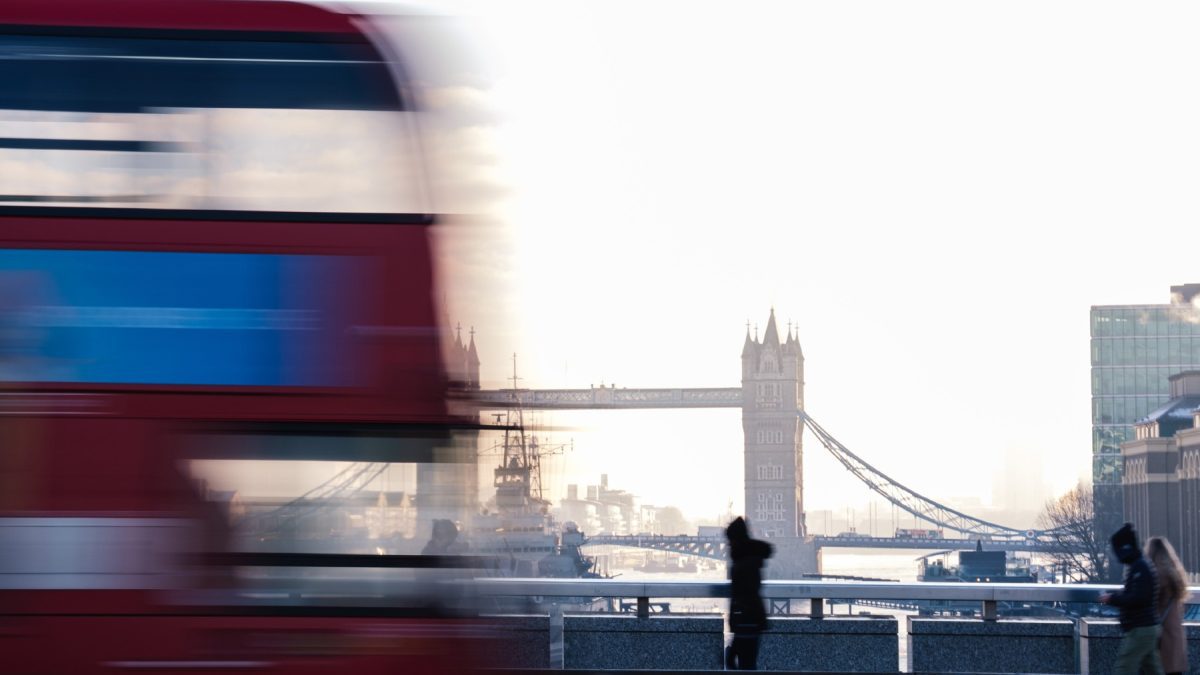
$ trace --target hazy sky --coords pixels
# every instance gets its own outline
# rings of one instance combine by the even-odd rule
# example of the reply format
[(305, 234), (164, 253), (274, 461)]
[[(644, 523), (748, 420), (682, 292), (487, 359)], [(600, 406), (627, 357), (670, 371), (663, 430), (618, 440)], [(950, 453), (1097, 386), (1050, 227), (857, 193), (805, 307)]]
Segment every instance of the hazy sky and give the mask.
[[(467, 17), (464, 44), (484, 69), (461, 68), (458, 85), (431, 94), (452, 118), (439, 130), (455, 140), (456, 179), (482, 211), (444, 228), (443, 251), (457, 263), (446, 291), (454, 320), (477, 326), (485, 386), (502, 386), (516, 351), (525, 386), (737, 386), (746, 320), (764, 325), (772, 305), (782, 325), (794, 320), (806, 356), (807, 410), (853, 451), (910, 487), (938, 498), (991, 501), (995, 471), (1033, 485), (1038, 499), (1090, 474), (1089, 307), (1094, 304), (1166, 303), (1170, 285), (1200, 280), (1195, 254), (1200, 145), (1200, 7), (1191, 3), (957, 2), (553, 2), (452, 4)], [(558, 463), (555, 484), (596, 482), (599, 473), (656, 504), (677, 504), (696, 517), (742, 507), (741, 422), (738, 411), (546, 413), (545, 424), (574, 428), (575, 450)], [(869, 496), (809, 437), (806, 441), (807, 509), (864, 504)]]

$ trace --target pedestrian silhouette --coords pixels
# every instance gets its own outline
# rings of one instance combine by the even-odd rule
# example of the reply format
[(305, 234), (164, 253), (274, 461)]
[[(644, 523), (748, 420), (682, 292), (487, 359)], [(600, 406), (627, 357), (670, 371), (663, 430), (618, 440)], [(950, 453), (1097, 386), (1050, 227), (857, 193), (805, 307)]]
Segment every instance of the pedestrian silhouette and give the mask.
[(1116, 556), (1126, 567), (1123, 590), (1113, 593), (1105, 593), (1100, 596), (1099, 601), (1119, 608), (1119, 619), (1122, 637), (1113, 671), (1114, 675), (1136, 675), (1140, 672), (1152, 675), (1162, 675), (1163, 671), (1158, 649), (1159, 621), (1156, 606), (1158, 586), (1154, 569), (1146, 560), (1138, 546), (1136, 533), (1130, 523), (1125, 523), (1111, 538), (1111, 545)]
[(726, 650), (726, 668), (732, 670), (756, 670), (760, 634), (767, 626), (767, 617), (761, 593), (762, 567), (773, 552), (771, 545), (763, 541), (752, 539), (747, 522), (739, 516), (729, 524), (725, 531), (728, 542), (730, 559), (729, 576), (731, 583), (729, 622), (730, 630), (734, 634), (732, 645)]
[(1161, 621), (1159, 652), (1162, 668), (1169, 675), (1174, 675), (1188, 671), (1187, 642), (1182, 623), (1183, 606), (1189, 594), (1186, 582), (1186, 572), (1169, 541), (1161, 537), (1151, 537), (1146, 544), (1144, 552), (1156, 574), (1158, 582), (1156, 609)]

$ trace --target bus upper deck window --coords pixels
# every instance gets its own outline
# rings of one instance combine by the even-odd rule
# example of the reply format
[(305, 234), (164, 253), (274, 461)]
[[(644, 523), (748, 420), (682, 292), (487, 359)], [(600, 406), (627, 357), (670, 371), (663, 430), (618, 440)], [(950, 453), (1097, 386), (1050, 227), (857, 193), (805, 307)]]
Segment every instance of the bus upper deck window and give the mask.
[(240, 36), (236, 34), (136, 37), (101, 33), (93, 35), (18, 34), (0, 35), (0, 206), (62, 206), (346, 213), (426, 213), (413, 120), (387, 65), (367, 43), (334, 41), (327, 36)]

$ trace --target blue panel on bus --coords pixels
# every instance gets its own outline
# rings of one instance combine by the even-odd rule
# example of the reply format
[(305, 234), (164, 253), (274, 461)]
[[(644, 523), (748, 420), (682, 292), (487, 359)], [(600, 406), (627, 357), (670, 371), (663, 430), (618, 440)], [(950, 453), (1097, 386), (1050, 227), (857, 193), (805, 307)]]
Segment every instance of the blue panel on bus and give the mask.
[(0, 381), (194, 385), (279, 386), (340, 386), (354, 383), (350, 327), (361, 319), (361, 308), (354, 307), (362, 260), (349, 256), (0, 249)]

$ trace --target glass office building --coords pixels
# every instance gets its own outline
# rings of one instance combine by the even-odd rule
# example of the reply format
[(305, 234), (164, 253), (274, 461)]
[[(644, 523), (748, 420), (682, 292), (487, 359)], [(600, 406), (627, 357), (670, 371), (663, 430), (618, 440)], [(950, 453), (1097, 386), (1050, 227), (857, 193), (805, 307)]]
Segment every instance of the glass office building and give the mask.
[(1119, 444), (1134, 438), (1133, 424), (1170, 400), (1168, 377), (1182, 371), (1200, 369), (1200, 283), (1171, 287), (1171, 303), (1166, 305), (1092, 306), (1091, 311), (1091, 360), (1093, 483), (1096, 524), (1102, 537), (1116, 530), (1123, 521), (1122, 462)]

